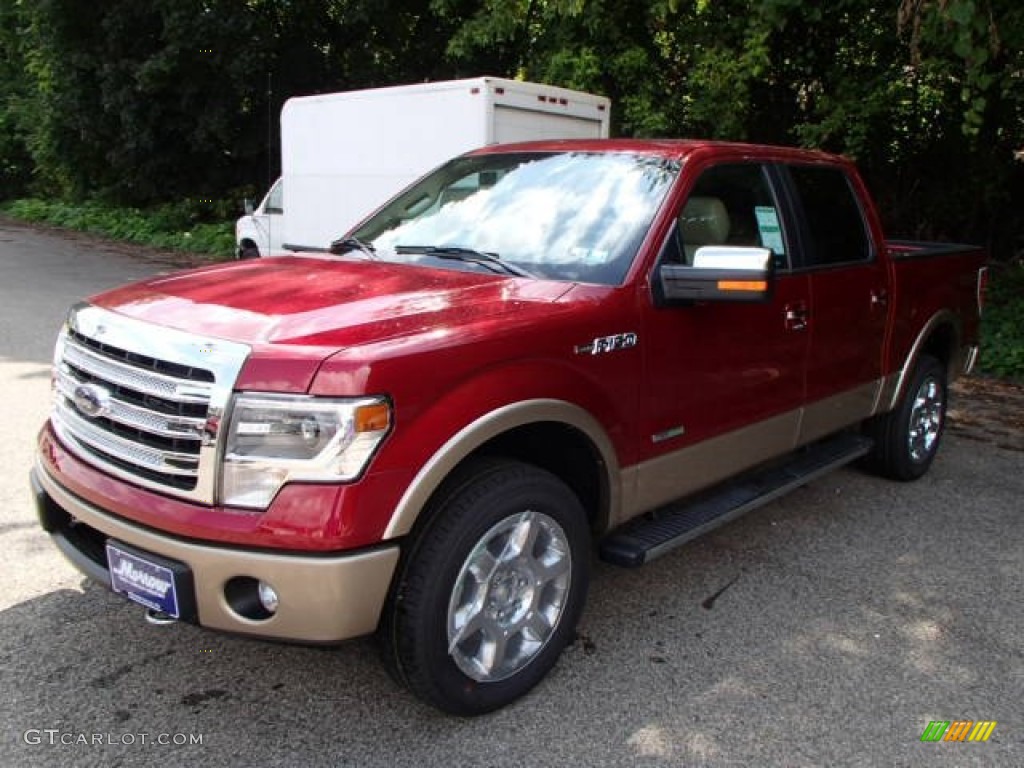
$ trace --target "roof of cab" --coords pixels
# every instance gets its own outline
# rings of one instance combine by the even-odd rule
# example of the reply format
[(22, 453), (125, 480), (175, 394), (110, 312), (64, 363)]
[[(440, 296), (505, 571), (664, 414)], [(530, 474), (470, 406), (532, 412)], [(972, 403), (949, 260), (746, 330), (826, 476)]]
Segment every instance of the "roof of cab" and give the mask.
[(697, 139), (563, 139), (492, 145), (473, 151), (470, 155), (519, 152), (620, 152), (641, 154), (683, 160), (695, 155), (712, 155), (741, 159), (790, 162), (823, 162), (849, 164), (849, 159), (817, 150), (788, 147)]

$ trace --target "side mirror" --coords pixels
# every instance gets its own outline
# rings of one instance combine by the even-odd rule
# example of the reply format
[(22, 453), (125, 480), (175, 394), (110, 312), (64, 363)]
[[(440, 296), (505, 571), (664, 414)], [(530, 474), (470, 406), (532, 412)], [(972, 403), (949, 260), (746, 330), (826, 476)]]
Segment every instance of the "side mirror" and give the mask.
[(663, 264), (659, 269), (658, 279), (664, 303), (723, 302), (762, 302), (770, 299), (773, 282), (773, 265), (772, 252), (766, 248), (723, 246), (703, 246), (696, 250), (693, 266), (674, 264)]
[(254, 207), (253, 200), (248, 198), (243, 199), (243, 204), (245, 215), (252, 216), (254, 212)]

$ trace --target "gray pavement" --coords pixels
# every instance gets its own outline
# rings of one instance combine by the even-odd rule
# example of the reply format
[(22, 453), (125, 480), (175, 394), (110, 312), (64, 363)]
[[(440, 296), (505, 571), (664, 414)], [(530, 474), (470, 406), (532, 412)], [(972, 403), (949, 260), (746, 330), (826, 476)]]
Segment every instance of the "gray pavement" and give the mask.
[[(371, 641), (354, 641), (336, 649), (292, 647), (218, 635), (183, 625), (159, 628), (144, 623), (141, 609), (80, 578), (36, 526), (27, 483), (35, 432), (45, 419), (49, 396), (48, 368), (53, 339), (67, 306), (85, 295), (171, 267), (125, 249), (0, 223), (0, 414), (2, 422), (0, 498), (0, 764), (7, 766), (69, 765), (468, 766), (917, 766), (1024, 766), (1024, 453), (950, 434), (929, 476), (915, 484), (892, 484), (849, 469), (833, 474), (636, 572), (597, 564), (579, 638), (546, 681), (520, 703), (472, 721), (445, 717), (418, 703), (386, 677)], [(988, 743), (922, 743), (919, 738), (930, 720), (997, 720)]]

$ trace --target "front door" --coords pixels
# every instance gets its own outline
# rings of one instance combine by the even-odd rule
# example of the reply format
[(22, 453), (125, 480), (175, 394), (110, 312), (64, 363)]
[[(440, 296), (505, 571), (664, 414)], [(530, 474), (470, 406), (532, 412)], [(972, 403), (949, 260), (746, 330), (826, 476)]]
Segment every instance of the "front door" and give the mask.
[(660, 261), (692, 264), (695, 251), (703, 245), (757, 246), (772, 249), (776, 271), (771, 299), (764, 303), (698, 303), (688, 306), (658, 306), (647, 313), (649, 320), (642, 337), (646, 369), (642, 410), (641, 463), (637, 476), (637, 508), (650, 508), (723, 479), (745, 467), (790, 450), (796, 443), (804, 398), (804, 371), (809, 342), (805, 319), (811, 298), (808, 275), (791, 270), (789, 240), (781, 210), (765, 167), (754, 162), (712, 166), (703, 172), (677, 214), (676, 223), (663, 248)]

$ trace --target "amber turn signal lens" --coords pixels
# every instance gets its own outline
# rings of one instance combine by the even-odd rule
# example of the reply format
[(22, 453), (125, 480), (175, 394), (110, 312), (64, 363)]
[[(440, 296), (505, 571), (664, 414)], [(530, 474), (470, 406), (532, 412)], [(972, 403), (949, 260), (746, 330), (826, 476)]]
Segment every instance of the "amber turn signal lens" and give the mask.
[(377, 403), (369, 405), (365, 405), (358, 408), (355, 414), (355, 433), (386, 431), (390, 424), (390, 406), (385, 403)]
[(767, 285), (766, 281), (718, 281), (718, 290), (723, 291), (762, 292), (767, 291)]

